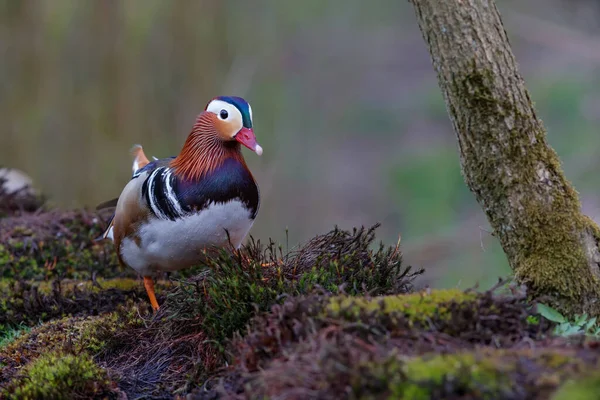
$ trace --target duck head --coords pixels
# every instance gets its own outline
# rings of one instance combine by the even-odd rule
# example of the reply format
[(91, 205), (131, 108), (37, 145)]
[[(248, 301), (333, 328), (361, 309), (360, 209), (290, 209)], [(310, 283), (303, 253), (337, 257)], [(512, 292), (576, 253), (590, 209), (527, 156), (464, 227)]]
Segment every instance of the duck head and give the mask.
[(252, 113), (252, 108), (243, 98), (239, 97), (222, 96), (213, 99), (207, 104), (204, 113), (207, 113), (212, 120), (217, 134), (221, 140), (228, 141), (237, 141), (260, 156), (262, 153), (262, 147), (258, 144), (253, 130)]
[(178, 174), (182, 175), (189, 179), (199, 178), (203, 174), (214, 170), (226, 159), (230, 157), (236, 158), (243, 162), (243, 157), (240, 150), (240, 145), (243, 145), (260, 156), (263, 151), (262, 147), (258, 144), (253, 129), (252, 108), (243, 98), (232, 96), (220, 96), (212, 99), (198, 117), (179, 155), (173, 160), (172, 165)]

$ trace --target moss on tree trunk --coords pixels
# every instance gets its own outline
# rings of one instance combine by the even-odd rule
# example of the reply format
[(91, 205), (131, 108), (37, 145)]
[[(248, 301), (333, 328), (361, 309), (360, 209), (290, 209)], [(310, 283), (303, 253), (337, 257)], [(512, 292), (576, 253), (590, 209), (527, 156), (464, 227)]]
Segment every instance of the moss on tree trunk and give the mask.
[(568, 312), (588, 311), (597, 314), (600, 310), (599, 296), (600, 254), (598, 246), (600, 231), (597, 225), (581, 213), (578, 195), (564, 176), (556, 152), (547, 144), (545, 128), (535, 112), (531, 99), (520, 74), (498, 11), (493, 0), (410, 0), (414, 6), (421, 31), (427, 44), (458, 142), (462, 169), (466, 182), (484, 211), (506, 254), (517, 280), (527, 285), (532, 296), (550, 295), (562, 310)]

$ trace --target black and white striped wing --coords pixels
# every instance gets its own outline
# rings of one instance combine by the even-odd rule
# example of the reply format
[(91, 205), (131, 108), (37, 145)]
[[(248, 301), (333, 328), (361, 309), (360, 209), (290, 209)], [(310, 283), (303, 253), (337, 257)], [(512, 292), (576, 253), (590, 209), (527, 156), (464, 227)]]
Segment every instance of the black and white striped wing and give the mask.
[(155, 216), (161, 219), (175, 220), (185, 215), (186, 213), (179, 200), (176, 191), (177, 179), (169, 167), (160, 167), (153, 170), (144, 182), (142, 188), (142, 196), (149, 208)]

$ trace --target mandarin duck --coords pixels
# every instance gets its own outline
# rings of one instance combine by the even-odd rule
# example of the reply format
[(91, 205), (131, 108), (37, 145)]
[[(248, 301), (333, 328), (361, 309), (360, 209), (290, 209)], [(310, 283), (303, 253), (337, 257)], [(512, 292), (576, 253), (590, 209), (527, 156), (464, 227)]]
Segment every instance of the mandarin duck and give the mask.
[(222, 96), (212, 99), (198, 117), (180, 152), (177, 156), (149, 161), (140, 145), (134, 146), (133, 175), (118, 198), (101, 204), (96, 208), (116, 207), (108, 226), (100, 239), (113, 239), (119, 262), (136, 270), (142, 277), (152, 307), (156, 312), (159, 308), (154, 291), (153, 276), (158, 272), (179, 270), (200, 263), (211, 249), (232, 246), (238, 249), (251, 228), (257, 215), (260, 199), (258, 186), (242, 155), (241, 144), (260, 156), (263, 152), (253, 132), (252, 109), (243, 98)]

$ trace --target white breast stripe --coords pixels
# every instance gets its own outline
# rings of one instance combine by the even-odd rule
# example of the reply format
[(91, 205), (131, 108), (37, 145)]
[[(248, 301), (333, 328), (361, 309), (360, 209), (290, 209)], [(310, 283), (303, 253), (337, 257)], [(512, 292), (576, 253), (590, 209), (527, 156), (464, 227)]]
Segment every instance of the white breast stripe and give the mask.
[(156, 201), (155, 185), (158, 174), (162, 174), (163, 168), (158, 168), (152, 172), (152, 174), (148, 178), (148, 182), (149, 182), (147, 190), (148, 190), (148, 198), (150, 202), (150, 205), (153, 211), (159, 218), (164, 219), (168, 219), (168, 217), (163, 213), (161, 209), (158, 205)]
[(177, 197), (173, 190), (171, 182), (172, 178), (172, 174), (169, 170), (165, 170), (165, 172), (163, 176), (165, 181), (167, 192), (167, 198), (174, 210), (178, 217), (182, 217), (185, 213), (181, 206)]

